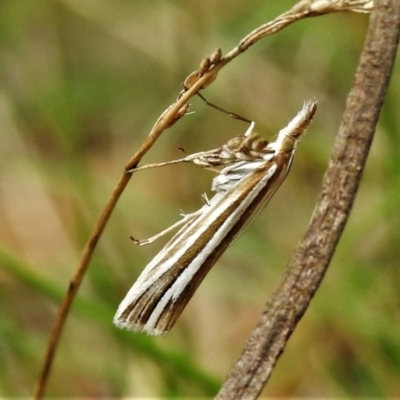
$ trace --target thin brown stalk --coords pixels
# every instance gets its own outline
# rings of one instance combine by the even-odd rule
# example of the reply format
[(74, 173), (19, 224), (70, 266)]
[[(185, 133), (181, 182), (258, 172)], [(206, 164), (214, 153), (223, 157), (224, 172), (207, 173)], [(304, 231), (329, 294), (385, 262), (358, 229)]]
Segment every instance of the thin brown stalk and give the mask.
[[(150, 149), (162, 133), (164, 131), (185, 115), (190, 98), (213, 82), (216, 78), (219, 71), (231, 61), (261, 39), (279, 31), (299, 19), (344, 10), (348, 11), (365, 12), (369, 11), (371, 1), (363, 0), (334, 0), (330, 2), (317, 0), (301, 0), (292, 9), (266, 24), (256, 29), (240, 41), (238, 45), (223, 57), (207, 67), (206, 58), (202, 60), (199, 70), (190, 75), (185, 82), (189, 83), (181, 93), (176, 101), (163, 112), (154, 125), (147, 138), (138, 150), (126, 164), (125, 169), (110, 198), (102, 211), (84, 248), (76, 270), (71, 279), (68, 290), (55, 318), (47, 348), (35, 390), (35, 399), (38, 400), (42, 398), (46, 389), (56, 351), (68, 313), (75, 298), (87, 269), (94, 251), (119, 198), (130, 180), (132, 173), (142, 158)], [(208, 61), (215, 59), (215, 55), (209, 57)]]
[(393, 0), (377, 0), (371, 17), (363, 49), (352, 87), (348, 96), (344, 113), (329, 165), (325, 174), (320, 195), (307, 231), (295, 250), (286, 271), (272, 297), (265, 307), (258, 325), (251, 334), (239, 359), (231, 371), (216, 398), (221, 399), (256, 399), (260, 394), (271, 374), (291, 335), (310, 303), (324, 276), (349, 216), (356, 195), (372, 141), (394, 63), (400, 32), (400, 2)]

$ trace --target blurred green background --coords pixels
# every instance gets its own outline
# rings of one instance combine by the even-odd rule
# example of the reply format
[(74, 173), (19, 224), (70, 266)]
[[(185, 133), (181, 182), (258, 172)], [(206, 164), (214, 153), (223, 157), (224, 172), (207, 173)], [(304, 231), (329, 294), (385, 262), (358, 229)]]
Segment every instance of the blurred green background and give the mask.
[[(158, 116), (178, 96), (184, 77), (197, 68), (200, 60), (218, 46), (226, 53), (247, 33), (291, 7), (295, 1), (204, 1), (3, 0), (0, 5), (0, 341), (0, 396), (29, 396), (33, 391), (55, 314), (86, 240), (100, 212), (122, 172), (125, 163), (144, 140)], [(315, 120), (298, 150), (290, 176), (252, 227), (227, 251), (208, 276), (167, 338), (153, 338), (118, 330), (111, 323), (116, 308), (139, 273), (169, 238), (142, 248), (134, 247), (128, 236), (149, 237), (179, 219), (179, 211), (191, 212), (202, 206), (201, 193), (210, 193), (211, 173), (187, 164), (140, 172), (132, 178), (105, 231), (68, 320), (59, 348), (47, 394), (52, 396), (165, 397), (208, 397), (213, 396), (239, 354), (265, 303), (283, 271), (299, 238), (305, 231), (313, 209), (363, 43), (369, 16), (342, 13), (301, 21), (278, 34), (262, 40), (225, 68), (204, 95), (211, 101), (256, 121), (256, 130), (269, 139), (293, 117), (304, 101), (317, 96), (320, 106)], [(400, 396), (400, 241), (399, 72), (396, 66), (354, 209), (325, 280), (290, 342), (263, 394), (267, 396)], [(143, 162), (167, 161), (181, 156), (179, 146), (189, 153), (215, 148), (246, 129), (246, 125), (208, 107), (195, 97), (190, 110), (196, 111), (165, 132)]]

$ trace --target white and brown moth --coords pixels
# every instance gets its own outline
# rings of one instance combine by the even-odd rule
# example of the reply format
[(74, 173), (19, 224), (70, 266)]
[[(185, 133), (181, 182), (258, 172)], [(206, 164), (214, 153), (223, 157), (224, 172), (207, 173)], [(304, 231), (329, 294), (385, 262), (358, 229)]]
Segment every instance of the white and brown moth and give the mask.
[(135, 331), (141, 331), (154, 335), (166, 335), (172, 327), (202, 281), (213, 265), (232, 242), (245, 228), (270, 199), (288, 174), (298, 142), (309, 125), (317, 109), (316, 100), (305, 103), (302, 109), (278, 135), (274, 142), (268, 143), (253, 132), (254, 122), (245, 134), (230, 140), (227, 144), (216, 150), (194, 154), (176, 162), (191, 162), (206, 168), (224, 167), (212, 182), (212, 191), (217, 193), (209, 200), (205, 197), (205, 205), (195, 213), (185, 215), (181, 221), (157, 235), (145, 241), (136, 241), (139, 245), (147, 244), (179, 225), (184, 225), (146, 267), (121, 303), (114, 318), (114, 323), (119, 327)]

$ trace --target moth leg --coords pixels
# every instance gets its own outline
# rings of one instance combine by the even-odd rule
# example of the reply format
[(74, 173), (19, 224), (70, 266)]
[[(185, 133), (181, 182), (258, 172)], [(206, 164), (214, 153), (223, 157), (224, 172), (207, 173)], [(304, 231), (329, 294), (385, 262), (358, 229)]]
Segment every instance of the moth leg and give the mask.
[(136, 239), (132, 237), (130, 237), (133, 242), (137, 245), (141, 246), (149, 244), (173, 230), (192, 221), (192, 220), (196, 218), (200, 215), (202, 210), (201, 209), (197, 211), (192, 213), (183, 215), (181, 214), (183, 217), (182, 219), (159, 233), (147, 239), (141, 240)]
[(217, 173), (221, 172), (219, 170), (214, 168), (207, 162), (207, 158), (213, 156), (217, 156), (221, 150), (220, 148), (211, 150), (195, 153), (182, 158), (165, 162), (147, 164), (130, 169), (125, 171), (127, 173), (133, 173), (142, 170), (156, 168), (182, 163), (188, 163), (190, 162), (196, 165), (212, 171)]
[(203, 200), (207, 206), (211, 206), (211, 203), (206, 193), (202, 193), (204, 194), (201, 196)]

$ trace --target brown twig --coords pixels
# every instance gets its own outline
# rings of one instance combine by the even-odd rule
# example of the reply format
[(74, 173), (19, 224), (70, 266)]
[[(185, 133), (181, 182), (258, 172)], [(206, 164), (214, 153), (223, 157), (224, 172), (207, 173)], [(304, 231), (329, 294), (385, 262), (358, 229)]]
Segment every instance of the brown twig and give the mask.
[(269, 378), (274, 366), (285, 347), (290, 336), (309, 305), (324, 276), (346, 223), (352, 207), (366, 161), (394, 63), (400, 33), (400, 2), (392, 0), (377, 0), (370, 22), (359, 64), (352, 87), (347, 99), (345, 110), (328, 169), (325, 174), (321, 191), (310, 225), (304, 237), (299, 243), (289, 263), (287, 270), (271, 299), (266, 305), (258, 325), (249, 338), (242, 354), (230, 373), (216, 398), (221, 399), (257, 399)]
[(52, 364), (68, 313), (82, 281), (100, 237), (120, 196), (130, 180), (132, 173), (142, 158), (149, 150), (164, 130), (168, 128), (185, 115), (188, 108), (188, 100), (200, 90), (211, 84), (216, 78), (219, 71), (231, 61), (261, 39), (279, 31), (294, 22), (302, 18), (344, 10), (363, 12), (368, 11), (368, 0), (331, 0), (331, 2), (316, 0), (302, 0), (289, 11), (250, 33), (231, 51), (225, 57), (221, 57), (219, 51), (215, 51), (212, 55), (203, 59), (198, 70), (191, 74), (185, 81), (185, 88), (174, 103), (164, 111), (154, 125), (148, 137), (138, 150), (126, 164), (124, 172), (102, 212), (85, 246), (76, 270), (70, 282), (68, 290), (55, 318), (40, 374), (35, 390), (34, 399), (38, 400), (42, 398), (47, 385), (52, 366)]

